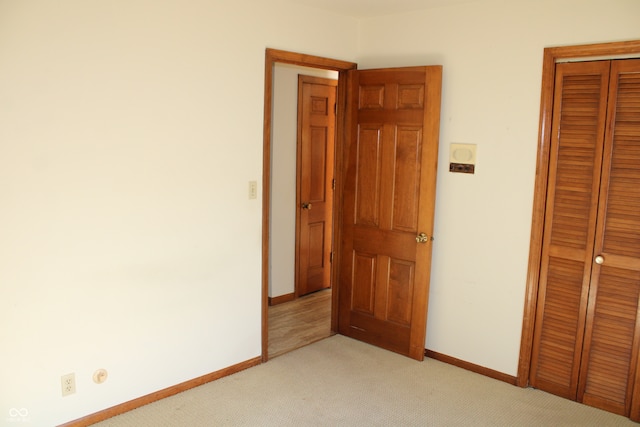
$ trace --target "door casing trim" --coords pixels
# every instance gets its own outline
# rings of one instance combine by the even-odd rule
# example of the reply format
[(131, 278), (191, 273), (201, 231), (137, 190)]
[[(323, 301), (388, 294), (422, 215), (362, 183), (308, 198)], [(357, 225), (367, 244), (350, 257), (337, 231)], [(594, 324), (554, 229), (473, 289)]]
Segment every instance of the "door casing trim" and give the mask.
[(544, 224), (544, 213), (546, 204), (547, 184), (549, 169), (553, 100), (556, 63), (570, 60), (585, 61), (594, 58), (602, 59), (619, 57), (621, 55), (628, 57), (640, 57), (640, 40), (629, 41), (545, 48), (543, 58), (541, 100), (537, 157), (529, 256), (520, 351), (517, 376), (517, 386), (524, 387), (528, 386), (533, 346), (533, 340), (538, 293), (539, 277), (542, 254), (542, 243)]
[[(266, 362), (268, 358), (268, 297), (269, 275), (269, 248), (270, 236), (269, 229), (270, 219), (271, 143), (273, 84), (273, 69), (275, 63), (282, 63), (338, 71), (335, 155), (335, 168), (336, 188), (334, 194), (334, 228), (333, 237), (335, 250), (340, 250), (335, 243), (339, 238), (341, 227), (339, 221), (342, 206), (341, 202), (342, 186), (342, 160), (345, 135), (346, 99), (346, 76), (348, 71), (357, 69), (357, 64), (351, 62), (298, 53), (268, 48), (265, 52), (264, 110), (263, 133), (262, 217), (262, 337), (262, 362)], [(337, 300), (339, 292), (339, 287), (337, 281), (337, 273), (339, 254), (335, 253), (331, 275), (334, 286), (332, 294), (332, 308), (331, 330), (337, 331)]]

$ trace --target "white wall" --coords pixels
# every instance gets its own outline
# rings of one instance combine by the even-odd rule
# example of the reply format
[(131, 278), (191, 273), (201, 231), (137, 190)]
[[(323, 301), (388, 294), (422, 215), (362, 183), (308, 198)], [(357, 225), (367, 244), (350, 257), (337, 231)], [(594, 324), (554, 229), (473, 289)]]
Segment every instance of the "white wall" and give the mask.
[[(348, 60), (356, 56), (356, 21), (309, 9), (293, 8), (280, 1), (231, 2), (184, 0), (0, 0), (0, 340), (2, 347), (0, 370), (0, 424), (23, 422), (39, 426), (56, 425), (261, 355), (261, 198), (248, 200), (248, 181), (257, 180), (261, 186), (264, 60), (266, 46)], [(76, 373), (77, 394), (61, 398), (60, 375)], [(90, 377), (97, 368), (107, 368), (110, 378), (102, 385), (95, 385)], [(29, 411), (25, 418), (11, 417), (11, 407)]]
[[(538, 130), (542, 58), (543, 48), (552, 46), (606, 42), (640, 38), (640, 2), (633, 0), (488, 0), (434, 9), (426, 12), (367, 19), (361, 22), (359, 68), (369, 68), (408, 65), (442, 64), (444, 77), (434, 251), (426, 348), (511, 375), (517, 373), (528, 256)], [(478, 160), (475, 175), (448, 173), (449, 143), (477, 143)]]
[(295, 289), (295, 255), (296, 201), (297, 118), (298, 86), (298, 75), (304, 75), (329, 78), (337, 81), (338, 75), (337, 71), (323, 70), (286, 64), (276, 63), (274, 67), (273, 82), (272, 144), (271, 194), (270, 265), (269, 296), (275, 297), (293, 293)]

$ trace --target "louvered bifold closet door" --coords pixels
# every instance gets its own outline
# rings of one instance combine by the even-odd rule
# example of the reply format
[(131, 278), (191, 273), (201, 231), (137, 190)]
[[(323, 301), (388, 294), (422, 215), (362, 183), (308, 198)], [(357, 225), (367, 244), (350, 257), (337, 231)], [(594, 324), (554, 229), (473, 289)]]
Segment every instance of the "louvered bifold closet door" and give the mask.
[(578, 395), (578, 400), (620, 414), (629, 415), (635, 379), (640, 328), (638, 326), (638, 305), (640, 293), (640, 60), (621, 60), (612, 62), (608, 117), (609, 127), (606, 131), (594, 258), (601, 257), (592, 263), (592, 269), (584, 348)]
[(571, 399), (576, 398), (587, 305), (597, 209), (609, 76), (609, 62), (557, 64), (556, 71), (550, 165), (541, 268), (530, 380), (532, 386)]

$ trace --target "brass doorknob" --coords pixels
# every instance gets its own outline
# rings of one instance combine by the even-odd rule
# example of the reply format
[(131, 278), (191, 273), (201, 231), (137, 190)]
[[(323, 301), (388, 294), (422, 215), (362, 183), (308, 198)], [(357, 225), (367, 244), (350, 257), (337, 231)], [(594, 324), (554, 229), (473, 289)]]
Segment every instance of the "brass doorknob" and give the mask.
[(602, 265), (604, 262), (604, 257), (600, 255), (597, 255), (594, 260), (596, 264)]
[(424, 233), (420, 233), (417, 237), (416, 235), (416, 242), (419, 243), (425, 243), (429, 241), (430, 239), (428, 235)]
[(308, 202), (303, 202), (302, 205), (302, 209), (305, 209), (310, 210), (312, 208), (312, 204)]

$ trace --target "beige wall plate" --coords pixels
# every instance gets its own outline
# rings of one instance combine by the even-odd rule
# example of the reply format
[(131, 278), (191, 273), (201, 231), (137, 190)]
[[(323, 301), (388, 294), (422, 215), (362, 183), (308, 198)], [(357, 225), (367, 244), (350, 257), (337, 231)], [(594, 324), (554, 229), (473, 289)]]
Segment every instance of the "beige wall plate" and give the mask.
[(93, 381), (97, 384), (101, 384), (105, 382), (108, 376), (107, 370), (103, 369), (99, 369), (94, 372), (93, 377)]
[(461, 164), (471, 164), (475, 165), (476, 161), (476, 144), (470, 144), (450, 143), (450, 163)]

